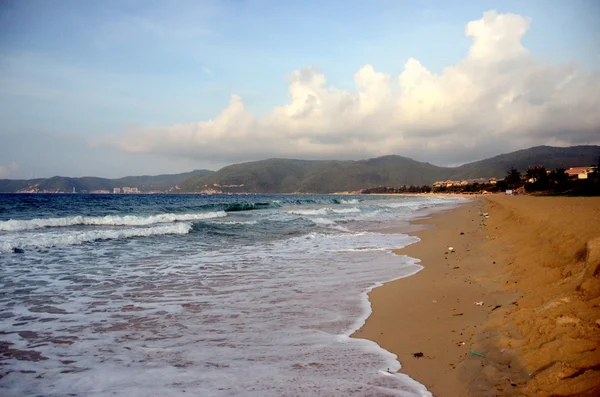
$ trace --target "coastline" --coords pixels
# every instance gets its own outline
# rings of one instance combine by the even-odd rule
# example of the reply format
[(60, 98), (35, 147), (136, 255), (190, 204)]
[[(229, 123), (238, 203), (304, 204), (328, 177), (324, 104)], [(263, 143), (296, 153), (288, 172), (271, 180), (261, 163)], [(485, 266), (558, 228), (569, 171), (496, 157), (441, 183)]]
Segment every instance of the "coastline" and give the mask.
[(423, 384), (436, 396), (555, 395), (595, 395), (600, 389), (599, 373), (600, 355), (600, 283), (594, 263), (600, 263), (600, 198), (483, 196), (452, 209), (411, 223), (425, 229), (408, 233), (422, 240), (394, 252), (420, 259), (424, 269), (410, 277), (389, 282), (369, 292), (372, 314), (352, 337), (369, 339), (396, 355), (402, 366), (400, 372)]

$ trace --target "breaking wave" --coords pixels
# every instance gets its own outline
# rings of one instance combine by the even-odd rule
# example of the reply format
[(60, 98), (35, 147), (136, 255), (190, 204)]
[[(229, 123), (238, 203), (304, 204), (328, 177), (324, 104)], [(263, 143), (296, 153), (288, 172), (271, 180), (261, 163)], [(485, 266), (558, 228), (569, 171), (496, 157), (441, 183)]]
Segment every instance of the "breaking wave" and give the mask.
[(25, 249), (32, 249), (46, 248), (58, 246), (76, 245), (101, 240), (110, 240), (123, 239), (137, 237), (146, 237), (160, 235), (179, 235), (188, 234), (192, 229), (192, 223), (182, 222), (176, 224), (145, 227), (102, 230), (55, 232), (31, 233), (14, 235), (4, 239), (0, 243), (0, 252), (12, 252), (14, 248)]
[(323, 216), (329, 213), (343, 214), (352, 213), (359, 213), (362, 211), (356, 207), (348, 208), (343, 208), (337, 209), (326, 207), (325, 208), (313, 209), (300, 209), (287, 211), (287, 213), (296, 215), (313, 216)]
[(0, 231), (20, 231), (56, 227), (64, 227), (81, 225), (102, 226), (146, 226), (161, 223), (167, 223), (187, 221), (194, 221), (228, 216), (225, 211), (218, 211), (216, 212), (177, 214), (171, 213), (145, 216), (127, 215), (122, 216), (110, 215), (99, 217), (75, 216), (70, 217), (23, 220), (9, 220), (0, 222)]

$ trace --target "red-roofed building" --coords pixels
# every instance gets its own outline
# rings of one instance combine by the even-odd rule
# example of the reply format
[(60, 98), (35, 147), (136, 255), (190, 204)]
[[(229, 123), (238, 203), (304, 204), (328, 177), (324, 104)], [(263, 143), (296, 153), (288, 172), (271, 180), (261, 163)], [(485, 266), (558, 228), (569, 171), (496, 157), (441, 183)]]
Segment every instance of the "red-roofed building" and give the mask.
[(587, 175), (593, 171), (590, 167), (574, 167), (565, 171), (570, 178), (577, 179), (587, 179)]

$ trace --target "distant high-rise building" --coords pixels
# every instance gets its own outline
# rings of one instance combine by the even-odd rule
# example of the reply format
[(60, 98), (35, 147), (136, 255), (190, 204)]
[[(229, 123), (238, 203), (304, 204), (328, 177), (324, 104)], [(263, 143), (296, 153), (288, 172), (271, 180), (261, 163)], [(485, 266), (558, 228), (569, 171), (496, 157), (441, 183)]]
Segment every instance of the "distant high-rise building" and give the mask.
[(136, 187), (122, 187), (123, 193), (139, 193), (139, 189)]

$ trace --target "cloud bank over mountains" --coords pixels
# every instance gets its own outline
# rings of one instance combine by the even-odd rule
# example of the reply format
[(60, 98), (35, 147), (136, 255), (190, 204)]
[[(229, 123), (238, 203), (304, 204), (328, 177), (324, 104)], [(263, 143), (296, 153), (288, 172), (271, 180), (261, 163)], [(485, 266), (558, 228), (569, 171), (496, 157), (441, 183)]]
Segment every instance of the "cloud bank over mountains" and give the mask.
[(290, 102), (258, 118), (245, 107), (243, 98), (233, 94), (227, 107), (214, 119), (188, 124), (142, 128), (128, 131), (97, 144), (117, 147), (127, 152), (159, 154), (228, 163), (274, 157), (356, 159), (395, 153), (426, 160), (443, 165), (474, 160), (507, 151), (542, 144), (559, 145), (600, 144), (600, 70), (585, 70), (574, 65), (553, 65), (540, 61), (523, 46), (522, 40), (530, 26), (530, 19), (521, 16), (487, 11), (481, 19), (466, 24), (466, 33), (472, 40), (467, 56), (457, 64), (446, 67), (440, 75), (433, 73), (415, 59), (409, 58), (401, 74), (396, 77), (376, 71), (374, 66), (367, 64), (354, 75), (356, 90), (350, 91), (329, 86), (324, 74), (310, 67), (294, 71), (288, 77)]

